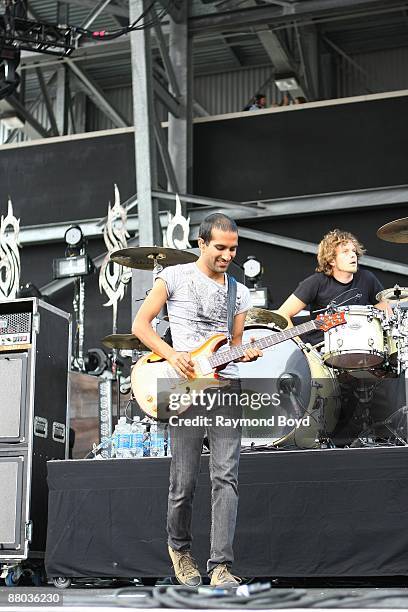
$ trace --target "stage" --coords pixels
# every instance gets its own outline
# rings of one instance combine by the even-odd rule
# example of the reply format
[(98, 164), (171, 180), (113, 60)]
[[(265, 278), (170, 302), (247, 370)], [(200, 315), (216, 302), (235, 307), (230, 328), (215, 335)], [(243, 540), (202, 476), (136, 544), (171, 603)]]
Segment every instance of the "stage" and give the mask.
[[(247, 577), (292, 578), (318, 578), (395, 577), (408, 575), (408, 532), (406, 528), (408, 503), (408, 447), (388, 447), (382, 448), (281, 451), (242, 454), (240, 466), (240, 499), (235, 545), (234, 573)], [(166, 457), (137, 459), (48, 461), (49, 504), (46, 567), (48, 577), (115, 577), (152, 578), (170, 576), (172, 572), (167, 552), (165, 525), (169, 461)], [(193, 552), (204, 575), (208, 552), (210, 505), (208, 457), (203, 456), (194, 505), (193, 536)]]

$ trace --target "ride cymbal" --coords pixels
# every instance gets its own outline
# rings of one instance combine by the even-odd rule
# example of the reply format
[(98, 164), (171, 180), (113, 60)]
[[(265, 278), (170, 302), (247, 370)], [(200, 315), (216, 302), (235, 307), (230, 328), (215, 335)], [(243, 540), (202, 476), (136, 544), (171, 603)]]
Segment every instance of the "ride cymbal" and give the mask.
[(396, 284), (393, 288), (385, 289), (380, 292), (376, 295), (376, 299), (379, 301), (383, 301), (391, 303), (404, 302), (408, 301), (408, 287), (400, 287)]
[(381, 239), (389, 242), (398, 243), (408, 243), (408, 217), (404, 218), (398, 219), (384, 225), (377, 230), (377, 236)]
[(274, 324), (281, 329), (286, 329), (288, 322), (286, 318), (274, 311), (261, 308), (257, 307), (253, 307), (248, 310), (245, 321), (245, 325), (262, 324)]
[(144, 270), (153, 270), (155, 262), (163, 267), (173, 265), (190, 263), (195, 261), (199, 258), (196, 254), (176, 249), (156, 246), (147, 247), (131, 247), (124, 249), (117, 250), (110, 255), (110, 260), (122, 266)]
[(150, 351), (137, 337), (132, 334), (110, 334), (102, 339), (102, 343), (105, 347), (116, 349), (144, 351)]

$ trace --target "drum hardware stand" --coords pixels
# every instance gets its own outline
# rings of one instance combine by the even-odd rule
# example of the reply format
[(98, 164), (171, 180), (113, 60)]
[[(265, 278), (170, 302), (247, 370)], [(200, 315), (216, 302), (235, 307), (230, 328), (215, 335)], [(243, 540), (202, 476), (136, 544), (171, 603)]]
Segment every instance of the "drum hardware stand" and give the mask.
[(356, 289), (349, 289), (341, 293), (324, 308), (321, 309), (313, 312), (316, 314), (323, 312), (335, 312), (336, 310), (349, 302), (350, 300), (362, 297), (362, 293), (358, 293), (355, 295), (351, 296), (348, 298), (339, 303), (336, 302), (336, 299), (340, 298), (342, 296), (351, 291), (353, 291)]
[[(408, 404), (406, 404), (399, 408), (383, 421), (377, 424), (385, 426), (396, 438), (403, 446), (408, 446)], [(408, 394), (408, 364), (406, 358), (402, 358), (401, 360), (398, 360), (398, 365), (400, 365), (401, 369), (404, 373), (405, 383), (405, 391), (406, 397)], [(396, 415), (400, 415), (401, 417), (396, 429), (390, 426)], [(403, 426), (405, 427), (405, 439), (399, 435), (398, 430)], [(402, 426), (403, 420), (405, 422)]]
[[(158, 262), (162, 259), (165, 259), (165, 257), (159, 253), (157, 254), (151, 254), (147, 256), (148, 259), (153, 260), (152, 283), (152, 288), (154, 284), (157, 276), (163, 269), (163, 266)], [(155, 332), (160, 322), (160, 317), (158, 316), (152, 320), (151, 324)]]
[(83, 350), (84, 344), (85, 307), (85, 280), (83, 276), (75, 278), (74, 288), (73, 307), (75, 317), (76, 329), (74, 339), (74, 352), (71, 366), (81, 372), (85, 372), (84, 354)]

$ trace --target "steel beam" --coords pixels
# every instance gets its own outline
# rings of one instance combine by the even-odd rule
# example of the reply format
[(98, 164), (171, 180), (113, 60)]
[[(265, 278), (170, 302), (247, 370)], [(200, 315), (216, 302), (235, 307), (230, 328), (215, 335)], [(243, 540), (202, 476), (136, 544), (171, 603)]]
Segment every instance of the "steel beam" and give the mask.
[[(348, 209), (406, 204), (408, 200), (408, 185), (399, 187), (338, 194), (334, 194), (303, 198), (304, 202), (299, 202), (295, 198), (289, 199), (286, 203), (277, 201), (263, 202), (262, 206), (252, 203), (240, 203), (185, 194), (178, 194), (182, 202), (206, 208), (196, 208), (190, 211), (191, 225), (198, 225), (207, 214), (216, 210), (231, 210), (235, 219), (248, 219), (256, 220), (260, 219), (299, 215), (317, 212), (335, 212)], [(59, 223), (44, 224), (33, 226), (24, 226), (20, 228), (20, 241), (23, 246), (56, 242), (63, 242), (66, 230), (72, 225), (80, 225), (84, 235), (88, 238), (102, 238), (103, 230), (107, 217), (90, 219), (73, 220)], [(129, 213), (139, 205), (136, 194), (122, 204), (128, 214), (128, 230), (133, 233), (139, 230), (139, 221), (137, 216)], [(152, 190), (152, 196), (158, 200), (175, 203), (175, 193)], [(167, 224), (167, 212), (159, 213), (161, 227), (165, 228)]]
[(55, 137), (59, 135), (58, 127), (54, 113), (52, 102), (46, 85), (44, 77), (40, 68), (36, 68), (36, 72), (42, 94), (51, 126), (52, 133)]
[(14, 110), (18, 112), (33, 129), (34, 131), (42, 137), (47, 138), (49, 134), (48, 130), (40, 123), (14, 95), (7, 97), (7, 104), (11, 106)]
[(58, 68), (57, 77), (56, 104), (55, 102), (57, 127), (59, 135), (66, 135), (68, 132), (68, 79), (69, 77), (67, 68), (65, 64), (64, 64)]
[[(317, 254), (318, 248), (317, 244), (266, 232), (240, 227), (238, 227), (240, 237), (264, 243), (269, 244), (275, 247), (280, 247), (308, 254)], [(368, 256), (363, 256), (360, 260), (361, 264), (367, 267), (384, 271), (408, 276), (408, 265), (399, 262)]]
[(368, 208), (402, 204), (408, 202), (408, 185), (401, 185), (401, 186), (325, 194), (321, 194), (310, 196), (294, 197), (283, 199), (254, 201), (240, 204), (261, 204), (265, 210), (265, 215), (273, 217), (279, 217), (312, 214), (322, 212), (328, 213), (346, 210)]
[[(73, 225), (80, 226), (83, 234), (88, 240), (97, 239), (102, 239), (103, 235), (103, 229), (107, 219), (102, 219), (98, 218), (88, 219), (80, 219), (56, 223), (25, 226), (20, 227), (19, 238), (19, 242), (23, 247), (37, 245), (35, 246), (56, 243), (64, 243), (64, 237), (67, 229)], [(204, 217), (212, 212), (221, 211), (225, 209), (215, 199), (213, 205), (209, 205), (204, 209), (194, 210), (190, 211), (190, 225), (198, 227)], [(139, 233), (139, 217), (135, 214), (128, 214), (127, 221), (127, 230), (131, 233)], [(237, 209), (234, 213), (235, 219), (243, 219), (252, 218), (252, 212), (242, 209)], [(168, 214), (166, 210), (159, 213), (160, 225), (164, 230), (167, 226), (168, 222)], [(127, 202), (133, 202), (133, 198), (122, 204), (128, 212), (133, 207)], [(175, 202), (175, 194), (168, 194), (172, 196), (171, 202)]]
[[(303, 1), (295, 1), (289, 5), (279, 6), (268, 6), (262, 5), (255, 7), (202, 16), (190, 17), (189, 22), (189, 30), (191, 35), (207, 34), (211, 32), (220, 32), (241, 27), (247, 28), (266, 23), (272, 25), (278, 23), (282, 25), (301, 21), (309, 18), (325, 17), (329, 18), (342, 13), (350, 17), (355, 13), (364, 10), (384, 9), (384, 0), (305, 0)], [(396, 7), (405, 7), (405, 0), (388, 0), (386, 10), (392, 10)]]
[(168, 149), (168, 144), (166, 139), (159, 119), (156, 112), (154, 114), (154, 129), (156, 141), (160, 154), (164, 167), (169, 185), (171, 190), (178, 193), (180, 191), (178, 185), (177, 178)]
[(173, 21), (177, 23), (181, 23), (185, 20), (186, 12), (186, 5), (184, 0), (159, 0), (160, 3), (168, 12)]
[[(105, 13), (121, 17), (128, 17), (129, 10), (128, 9), (126, 3), (119, 0), (112, 0), (105, 10)], [(95, 0), (60, 0), (64, 3), (70, 5), (75, 5), (83, 7), (88, 7), (91, 9), (95, 9)]]
[[(166, 75), (170, 86), (171, 92), (177, 100), (181, 97), (181, 94), (176, 75), (174, 71), (173, 66), (166, 43), (162, 28), (160, 23), (155, 22), (154, 27), (155, 36), (159, 47), (160, 55), (162, 59), (165, 70)], [(156, 15), (155, 10), (152, 14)]]
[(180, 103), (167, 89), (159, 80), (157, 77), (153, 76), (153, 85), (154, 91), (158, 98), (172, 115), (176, 117), (180, 117), (182, 113), (182, 107)]
[(168, 123), (168, 148), (180, 191), (185, 194), (189, 188), (188, 183), (188, 175), (191, 174), (192, 124), (191, 65), (191, 40), (188, 35), (187, 22), (187, 1), (183, 0), (183, 3), (186, 7), (186, 17), (184, 21), (177, 23), (172, 19), (170, 23), (169, 54), (181, 96), (181, 113), (177, 116), (169, 114)]
[(361, 76), (365, 90), (370, 94), (374, 91), (368, 87), (369, 80), (369, 76), (368, 72), (364, 69), (335, 43), (329, 39), (327, 35), (323, 35), (322, 38), (326, 43), (330, 47), (338, 54), (346, 60), (354, 69), (358, 71)]
[[(159, 220), (157, 201), (152, 199), (152, 189), (157, 187), (157, 175), (153, 129), (154, 117), (151, 56), (150, 32), (147, 28), (131, 32), (132, 82), (135, 134), (136, 179), (137, 187), (138, 209), (139, 217), (144, 220), (140, 230), (139, 237), (141, 246), (158, 244), (162, 244), (162, 235)], [(131, 24), (145, 10), (147, 5), (144, 0), (130, 0), (130, 20)]]
[(81, 87), (98, 108), (109, 118), (116, 127), (128, 127), (129, 123), (124, 118), (107, 99), (99, 85), (89, 77), (90, 76), (74, 62), (68, 58), (64, 60), (67, 62), (70, 69), (76, 76)]

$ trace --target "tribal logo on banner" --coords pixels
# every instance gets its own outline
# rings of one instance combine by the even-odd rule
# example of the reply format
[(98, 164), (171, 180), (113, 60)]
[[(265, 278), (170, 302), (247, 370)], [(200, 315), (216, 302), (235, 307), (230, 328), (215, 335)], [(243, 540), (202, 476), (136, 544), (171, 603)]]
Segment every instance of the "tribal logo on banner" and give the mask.
[[(182, 211), (181, 202), (177, 193), (176, 196), (176, 211), (174, 217), (168, 212), (168, 224), (165, 236), (166, 247), (167, 246), (171, 248), (182, 249), (191, 248), (188, 238), (189, 238), (190, 226), (190, 219), (183, 216)], [(180, 234), (177, 239), (176, 234)]]
[(115, 334), (118, 302), (123, 299), (125, 292), (125, 286), (129, 281), (131, 277), (131, 271), (127, 268), (111, 262), (110, 257), (111, 253), (117, 250), (127, 248), (127, 240), (130, 236), (126, 229), (127, 217), (127, 213), (124, 207), (120, 203), (120, 195), (117, 185), (115, 185), (115, 202), (112, 208), (109, 203), (107, 221), (103, 231), (107, 253), (100, 270), (99, 281), (99, 290), (107, 295), (109, 301), (102, 305), (108, 307), (113, 306), (113, 325)]
[(8, 199), (8, 212), (6, 216), (1, 215), (0, 226), (0, 298), (5, 299), (15, 299), (20, 283), (20, 274), (21, 270), (19, 248), (19, 238), (20, 220), (15, 217), (13, 213), (12, 200)]

